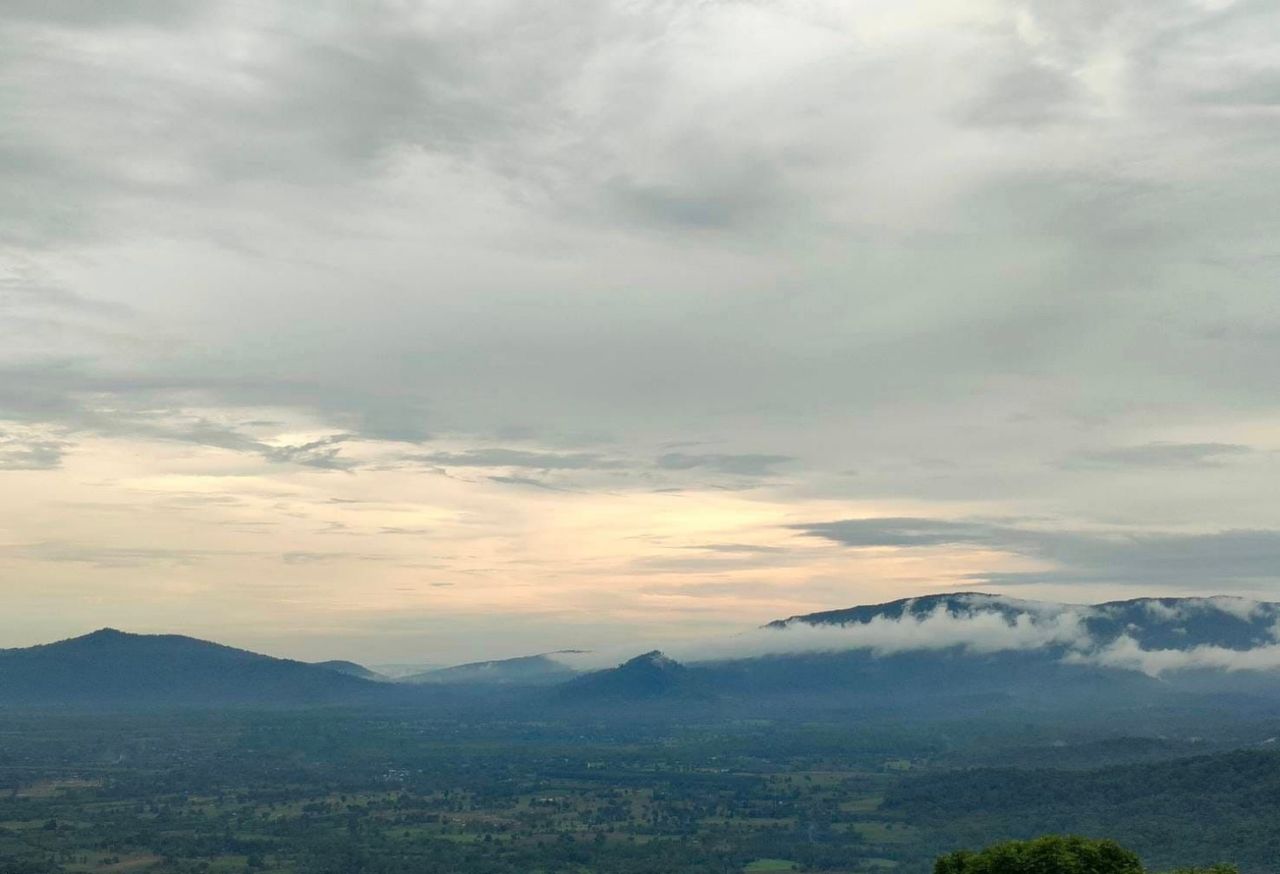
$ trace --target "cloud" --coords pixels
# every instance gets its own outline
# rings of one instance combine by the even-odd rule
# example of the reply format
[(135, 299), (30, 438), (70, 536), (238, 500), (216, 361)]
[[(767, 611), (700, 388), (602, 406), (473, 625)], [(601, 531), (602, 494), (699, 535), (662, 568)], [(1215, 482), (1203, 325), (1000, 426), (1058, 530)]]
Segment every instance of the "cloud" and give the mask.
[(712, 543), (708, 544), (697, 544), (681, 548), (692, 550), (700, 550), (718, 553), (746, 555), (766, 555), (784, 553), (791, 551), (784, 547), (772, 546), (758, 544), (736, 543)]
[(946, 545), (987, 545), (995, 543), (1012, 530), (979, 522), (964, 522), (912, 517), (884, 517), (880, 518), (850, 519), (827, 522), (797, 524), (790, 527), (812, 536), (821, 537), (853, 548), (874, 547), (922, 547)]
[(6, 17), (12, 21), (24, 21), (30, 23), (55, 24), (59, 26), (95, 28), (145, 25), (150, 26), (175, 24), (187, 20), (206, 5), (196, 0), (119, 0), (108, 4), (86, 3), (46, 3), (39, 0), (13, 0), (6, 4)]
[[(0, 504), (0, 525), (39, 541), (34, 519), (65, 519), (58, 495), (131, 504), (149, 529), (173, 511), (148, 495), (173, 478), (208, 477), (248, 497), (182, 545), (243, 547), (274, 574), (280, 552), (341, 549), (313, 506), (312, 534), (256, 552), (248, 526), (280, 519), (250, 492), (309, 493), (318, 478), (341, 498), (375, 500), (365, 533), (403, 550), (425, 546), (389, 530), (430, 525), (436, 540), (520, 541), (503, 553), (522, 611), (564, 523), (544, 505), (564, 485), (589, 506), (566, 563), (669, 519), (691, 530), (667, 543), (750, 543), (779, 521), (885, 515), (891, 521), (808, 532), (855, 548), (912, 549), (913, 578), (960, 573), (947, 551), (983, 550), (1018, 559), (979, 577), (1004, 584), (1260, 585), (1274, 580), (1276, 391), (1280, 347), (1274, 288), (1280, 167), (1274, 134), (1277, 7), (1263, 3), (845, 2), (838, 0), (690, 3), (661, 0), (514, 0), (366, 5), (123, 0), (100, 4), (14, 1), (0, 23), (0, 176), (0, 429), (19, 434), (0, 466), (34, 469)], [(884, 592), (903, 582), (880, 556), (820, 549), (815, 539), (783, 576), (864, 581)], [(427, 455), (467, 477), (402, 476), (410, 452)], [(593, 582), (592, 604), (648, 585), (651, 575)], [(1077, 523), (1058, 533), (1031, 519), (1046, 510)], [(1142, 489), (1080, 472), (1141, 474)], [(753, 609), (726, 595), (722, 623)], [(676, 611), (635, 621), (685, 626)], [(76, 534), (112, 543), (109, 529)]]
[(790, 623), (782, 629), (766, 628), (696, 648), (696, 661), (748, 657), (752, 655), (866, 650), (877, 656), (956, 649), (975, 654), (1035, 650), (1059, 646), (1088, 646), (1089, 633), (1082, 623), (1083, 611), (1065, 610), (1039, 615), (1023, 613), (1011, 618), (994, 611), (980, 611), (958, 616), (942, 608), (918, 616), (906, 615), (895, 619), (877, 616), (867, 622), (844, 625), (812, 625), (804, 623)]
[(561, 492), (568, 490), (533, 478), (520, 476), (489, 476), (488, 480), (496, 483), (529, 487), (546, 490)]
[(131, 308), (116, 302), (91, 299), (52, 281), (31, 263), (6, 264), (0, 276), (0, 313), (6, 314), (11, 318), (13, 313), (25, 310), (52, 310), (67, 313), (79, 313), (102, 317), (123, 317), (134, 313)]
[(52, 470), (60, 467), (68, 444), (60, 440), (39, 438), (26, 434), (0, 431), (0, 471)]
[(1069, 468), (1088, 468), (1111, 469), (1136, 468), (1188, 468), (1220, 466), (1226, 458), (1248, 455), (1253, 452), (1252, 448), (1244, 445), (1224, 443), (1150, 443), (1145, 445), (1081, 452), (1071, 457), (1063, 465)]
[(542, 470), (607, 470), (618, 469), (624, 466), (622, 462), (594, 453), (561, 453), (500, 448), (466, 450), (458, 452), (439, 452), (410, 456), (411, 460), (441, 466), (526, 468)]
[(1172, 649), (1144, 649), (1131, 636), (1124, 636), (1095, 651), (1070, 653), (1063, 658), (1067, 663), (1093, 665), (1136, 671), (1155, 677), (1191, 670), (1212, 670), (1232, 672), (1247, 671), (1272, 671), (1280, 669), (1280, 644), (1263, 645), (1244, 650), (1205, 645), (1184, 650)]
[(288, 463), (329, 470), (350, 470), (356, 464), (352, 461), (341, 457), (339, 445), (352, 440), (354, 435), (339, 434), (328, 436), (296, 445), (273, 446), (261, 445), (258, 451), (269, 461)]
[(1043, 570), (1008, 572), (991, 571), (970, 574), (968, 578), (1006, 585), (1041, 583), (1097, 583), (1190, 586), (1201, 586), (1280, 579), (1280, 530), (1228, 530), (1205, 533), (1180, 533), (1152, 531), (1105, 531), (1049, 530), (990, 523), (978, 520), (947, 520), (907, 517), (884, 517), (791, 525), (796, 530), (853, 548), (918, 548), (952, 546), (996, 550), (1046, 562), (1052, 566)]
[(133, 421), (132, 428), (124, 427), (123, 433), (188, 443), (257, 455), (269, 462), (280, 464), (291, 464), (325, 470), (349, 471), (355, 467), (355, 462), (342, 456), (340, 445), (354, 440), (354, 434), (335, 434), (297, 444), (274, 444), (259, 440), (231, 426), (201, 418), (191, 421), (142, 416)]
[(382, 555), (347, 552), (328, 552), (290, 551), (280, 555), (281, 562), (288, 565), (307, 565), (339, 561), (383, 561), (387, 557)]
[(720, 473), (744, 476), (769, 476), (776, 473), (775, 467), (796, 460), (787, 455), (745, 453), (741, 454), (694, 454), (673, 452), (660, 455), (656, 461), (658, 467), (664, 470), (677, 471), (705, 469)]
[(43, 562), (86, 564), (99, 568), (129, 568), (186, 566), (200, 563), (209, 559), (239, 554), (234, 551), (203, 549), (112, 546), (55, 541), (49, 541), (11, 548), (11, 553), (22, 558)]
[[(1144, 648), (1130, 632), (1110, 636), (1102, 631), (1111, 612), (1132, 606), (1128, 604), (1086, 606), (1017, 600), (995, 596), (962, 593), (947, 596), (955, 607), (940, 605), (926, 612), (913, 612), (910, 599), (900, 616), (879, 615), (842, 624), (810, 623), (795, 619), (732, 636), (707, 638), (664, 645), (664, 651), (678, 660), (691, 663), (786, 655), (861, 651), (878, 658), (902, 654), (953, 651), (969, 655), (1041, 652), (1066, 664), (1096, 666), (1143, 673), (1153, 677), (1165, 677), (1190, 670), (1245, 671), (1280, 671), (1280, 643), (1264, 643), (1241, 649), (1201, 644), (1184, 649)], [(1168, 602), (1152, 599), (1137, 605), (1150, 611), (1155, 626), (1178, 627), (1189, 619), (1210, 616), (1219, 610), (1254, 623), (1276, 615), (1274, 606), (1240, 599), (1210, 598)], [(622, 650), (603, 650), (562, 659), (580, 669), (617, 663)]]
[[(863, 651), (877, 658), (912, 652), (938, 652), (952, 650), (971, 655), (1045, 650), (1060, 656), (1069, 652), (1091, 653), (1096, 646), (1084, 621), (1092, 614), (1090, 608), (1028, 601), (1024, 612), (1005, 613), (978, 597), (971, 611), (955, 614), (942, 605), (925, 613), (905, 613), (899, 617), (875, 616), (868, 621), (843, 624), (811, 624), (794, 620), (730, 636), (716, 636), (662, 644), (663, 651), (680, 661), (690, 663), (787, 655)], [(598, 651), (565, 660), (579, 668), (616, 664), (621, 650)]]

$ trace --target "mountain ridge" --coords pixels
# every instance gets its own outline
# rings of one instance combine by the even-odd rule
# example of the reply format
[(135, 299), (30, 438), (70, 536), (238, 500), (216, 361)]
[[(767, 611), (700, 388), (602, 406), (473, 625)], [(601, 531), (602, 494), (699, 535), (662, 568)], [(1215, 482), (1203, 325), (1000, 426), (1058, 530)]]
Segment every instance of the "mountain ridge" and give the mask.
[(888, 702), (935, 709), (945, 700), (1023, 701), (1038, 706), (1102, 696), (1120, 706), (1127, 698), (1224, 692), (1280, 702), (1280, 604), (1236, 598), (1139, 598), (1088, 605), (1026, 600), (981, 592), (951, 592), (791, 616), (726, 639), (732, 646), (678, 651), (676, 660), (656, 649), (585, 674), (554, 656), (581, 652), (570, 650), (456, 665), (392, 682), (352, 662), (303, 663), (175, 634), (135, 634), (111, 628), (32, 647), (0, 649), (0, 705), (179, 706), (301, 706), (387, 702), (420, 706), (430, 702), (452, 706), (536, 706), (536, 702), (683, 701), (766, 708), (765, 702), (785, 699), (803, 707), (867, 707)]
[(30, 647), (0, 649), (0, 703), (33, 705), (87, 704), (91, 705), (200, 706), (253, 704), (266, 706), (329, 703), (351, 700), (366, 696), (380, 684), (323, 667), (289, 659), (282, 659), (183, 635), (169, 634), (131, 634), (110, 627), (79, 636)]

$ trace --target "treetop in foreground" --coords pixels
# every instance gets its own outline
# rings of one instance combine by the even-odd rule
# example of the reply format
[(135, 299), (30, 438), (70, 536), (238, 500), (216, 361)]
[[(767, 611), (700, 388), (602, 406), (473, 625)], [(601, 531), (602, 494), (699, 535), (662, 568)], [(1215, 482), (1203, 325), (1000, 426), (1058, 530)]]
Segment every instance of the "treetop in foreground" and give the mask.
[[(1025, 841), (1008, 841), (990, 846), (978, 852), (959, 850), (940, 857), (936, 861), (933, 874), (1145, 874), (1140, 859), (1135, 853), (1110, 840), (1097, 840), (1074, 836), (1051, 835)], [(1236, 868), (1226, 865), (1216, 865), (1210, 868), (1185, 868), (1170, 874), (1235, 874)]]

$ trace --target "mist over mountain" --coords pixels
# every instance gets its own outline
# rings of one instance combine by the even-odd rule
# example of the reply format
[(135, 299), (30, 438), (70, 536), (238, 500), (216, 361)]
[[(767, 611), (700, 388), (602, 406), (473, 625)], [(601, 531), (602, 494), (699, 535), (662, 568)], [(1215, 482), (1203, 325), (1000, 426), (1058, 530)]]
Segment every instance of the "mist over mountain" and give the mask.
[(1065, 663), (1128, 670), (1160, 677), (1196, 670), (1267, 671), (1280, 667), (1280, 604), (1228, 597), (1194, 598), (1146, 598), (1086, 605), (1023, 600), (982, 593), (957, 593), (904, 599), (883, 604), (809, 614), (771, 622), (758, 633), (745, 636), (739, 645), (767, 652), (860, 649), (883, 655), (905, 652), (952, 650), (974, 654), (1006, 652), (1034, 652), (1051, 655)]
[(799, 625), (848, 627), (867, 624), (877, 620), (922, 621), (942, 615), (964, 620), (997, 615), (1013, 626), (1024, 620), (1041, 627), (1065, 620), (1078, 621), (1094, 643), (1107, 645), (1127, 636), (1144, 649), (1187, 649), (1198, 646), (1215, 646), (1239, 651), (1277, 643), (1276, 628), (1280, 618), (1280, 604), (1223, 596), (1204, 598), (1142, 598), (1091, 605), (1079, 605), (1019, 599), (984, 593), (951, 593), (902, 599), (891, 602), (796, 616), (768, 623), (767, 628), (785, 630)]

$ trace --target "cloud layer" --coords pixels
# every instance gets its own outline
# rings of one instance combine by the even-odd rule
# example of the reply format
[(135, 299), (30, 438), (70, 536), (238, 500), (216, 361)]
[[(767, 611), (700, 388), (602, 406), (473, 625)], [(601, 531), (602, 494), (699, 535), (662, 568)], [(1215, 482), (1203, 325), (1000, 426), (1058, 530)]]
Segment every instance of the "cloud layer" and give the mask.
[[(407, 661), (426, 649), (451, 659), (577, 647), (619, 635), (693, 637), (775, 617), (979, 580), (1061, 599), (1196, 588), (1268, 596), (1276, 591), (1279, 327), (1274, 290), (1280, 11), (1243, 0), (1063, 4), (1038, 0), (679, 2), (672, 0), (403, 0), (368, 5), (133, 1), (104, 4), (7, 3), (0, 20), (0, 572), (13, 585), (0, 643), (27, 643), (100, 625), (197, 632), (298, 655)], [(104, 562), (57, 561), (70, 554), (118, 557)]]

